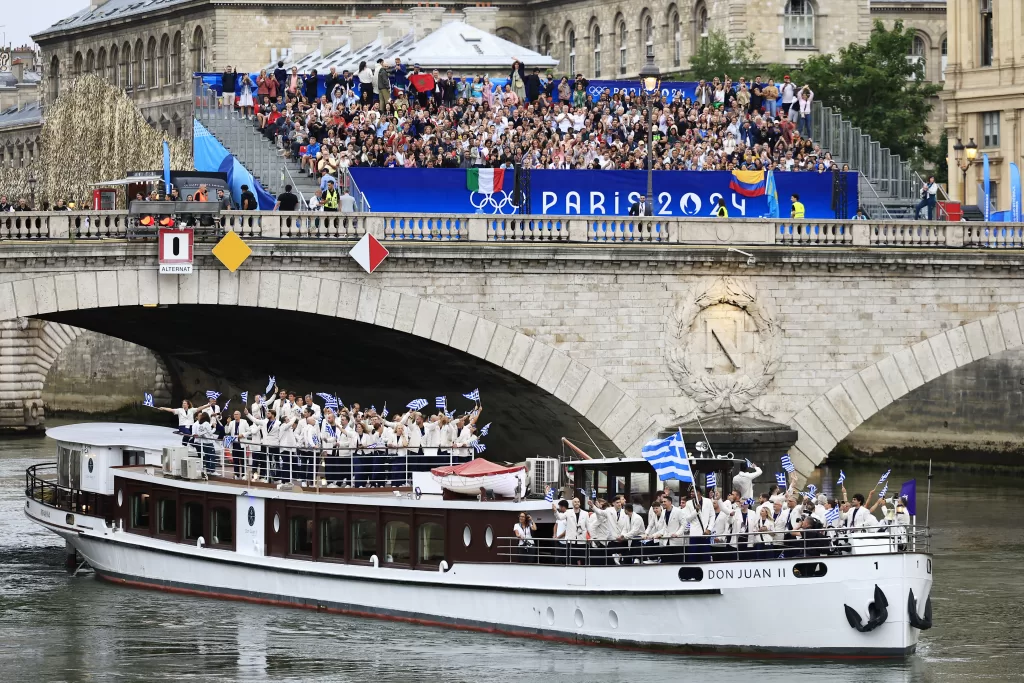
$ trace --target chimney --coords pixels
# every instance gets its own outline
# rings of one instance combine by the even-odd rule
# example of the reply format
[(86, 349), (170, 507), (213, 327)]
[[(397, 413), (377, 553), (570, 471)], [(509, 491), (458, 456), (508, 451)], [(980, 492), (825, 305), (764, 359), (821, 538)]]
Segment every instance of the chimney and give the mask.
[(381, 23), (379, 19), (375, 18), (356, 18), (348, 20), (351, 31), (350, 47), (353, 52), (357, 51), (364, 47), (378, 38), (381, 30)]
[(94, 10), (106, 4), (110, 0), (91, 0), (90, 5), (90, 10)]
[(18, 110), (21, 110), (34, 102), (38, 101), (39, 96), (37, 83), (18, 83), (16, 86)]
[(16, 83), (20, 83), (24, 81), (24, 75), (25, 65), (23, 61), (19, 59), (14, 61), (12, 65), (12, 71)]
[(441, 27), (445, 9), (441, 7), (414, 7), (410, 9), (410, 13), (412, 20), (412, 27), (415, 32), (415, 40), (420, 40)]
[(465, 16), (465, 22), (470, 25), (491, 34), (496, 33), (496, 16), (499, 8), (494, 7), (466, 7), (462, 10)]
[(352, 30), (350, 26), (343, 24), (324, 24), (317, 27), (319, 34), (319, 48), (322, 56), (326, 57), (328, 55), (351, 41), (352, 35)]
[(376, 19), (380, 21), (381, 26), (380, 31), (380, 37), (384, 46), (389, 45), (399, 38), (407, 34), (411, 28), (409, 21), (409, 15), (403, 12), (388, 12), (377, 15)]
[(315, 50), (319, 44), (319, 35), (315, 32), (302, 27), (295, 30), (290, 31), (291, 59), (294, 62), (298, 61), (305, 57)]

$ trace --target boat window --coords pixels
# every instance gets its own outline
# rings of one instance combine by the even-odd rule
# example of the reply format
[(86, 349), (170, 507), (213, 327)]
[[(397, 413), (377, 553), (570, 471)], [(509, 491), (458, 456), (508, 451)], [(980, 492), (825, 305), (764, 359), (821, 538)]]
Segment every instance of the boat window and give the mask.
[(81, 488), (81, 473), (82, 451), (78, 450), (72, 450), (70, 456), (70, 487), (76, 489)]
[(57, 457), (58, 465), (57, 469), (58, 479), (58, 485), (66, 487), (70, 485), (70, 463), (72, 451), (68, 448), (64, 447), (58, 447)]
[(225, 507), (216, 507), (211, 510), (211, 528), (210, 533), (211, 539), (211, 543), (215, 545), (232, 545), (233, 541), (233, 532), (234, 530), (231, 510)]
[(390, 521), (385, 524), (385, 561), (389, 563), (397, 563), (408, 564), (410, 560), (410, 530), (408, 522), (396, 521)]
[(130, 499), (130, 518), (131, 528), (148, 531), (150, 526), (150, 496), (146, 493), (133, 493)]
[(810, 563), (799, 563), (793, 566), (793, 575), (798, 578), (814, 578), (826, 576), (827, 571), (827, 566), (822, 562), (814, 562)]
[(177, 517), (176, 500), (162, 499), (158, 503), (158, 533), (175, 535), (177, 531)]
[(419, 526), (419, 554), (418, 561), (422, 563), (438, 564), (443, 558), (444, 554), (444, 528), (440, 523), (424, 523)]
[(644, 511), (649, 510), (651, 499), (651, 493), (652, 486), (650, 473), (640, 472), (634, 472), (630, 474), (630, 482), (627, 500), (635, 506), (640, 505)]
[(377, 527), (376, 522), (364, 519), (354, 519), (351, 524), (352, 552), (352, 559), (369, 561), (371, 557), (377, 553)]
[(334, 516), (320, 517), (320, 556), (326, 558), (344, 559), (344, 523), (342, 518)]
[(681, 567), (678, 573), (679, 580), (686, 582), (693, 581), (702, 581), (704, 573), (702, 568), (698, 567)]
[(183, 507), (183, 538), (187, 541), (195, 541), (203, 535), (203, 504), (195, 502), (186, 502)]
[(145, 452), (141, 450), (136, 450), (126, 449), (122, 451), (122, 466), (136, 466), (145, 464)]
[(296, 514), (289, 514), (290, 539), (289, 552), (294, 555), (312, 555), (313, 539), (313, 530), (312, 519), (306, 515)]

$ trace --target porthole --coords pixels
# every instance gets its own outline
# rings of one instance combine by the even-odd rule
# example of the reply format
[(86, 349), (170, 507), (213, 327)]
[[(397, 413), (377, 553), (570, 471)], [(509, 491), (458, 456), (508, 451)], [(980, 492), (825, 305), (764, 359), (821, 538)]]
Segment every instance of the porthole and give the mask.
[(684, 567), (679, 568), (678, 576), (680, 580), (685, 582), (698, 581), (702, 581), (704, 573), (702, 568), (698, 567)]
[(468, 548), (471, 544), (472, 536), (471, 528), (469, 525), (465, 525), (463, 533), (463, 538), (464, 546)]
[(814, 562), (810, 563), (799, 563), (793, 566), (793, 576), (799, 578), (816, 578), (825, 576), (827, 573), (827, 566), (822, 562)]
[(574, 614), (574, 620), (577, 628), (582, 628), (584, 623), (584, 619), (582, 611), (578, 607)]
[(120, 489), (117, 492), (117, 503), (120, 508), (123, 504), (123, 491), (124, 490)]
[(549, 606), (546, 610), (546, 617), (548, 625), (554, 625), (555, 617), (553, 608)]
[(273, 520), (273, 527), (275, 533), (279, 532), (280, 528), (280, 518), (279, 514), (275, 513)]
[(485, 542), (487, 547), (491, 548), (493, 544), (494, 536), (493, 531), (491, 526), (487, 526), (485, 533)]
[(608, 616), (609, 618), (609, 624), (612, 629), (617, 629), (619, 625), (619, 619), (617, 613), (613, 610), (609, 610)]

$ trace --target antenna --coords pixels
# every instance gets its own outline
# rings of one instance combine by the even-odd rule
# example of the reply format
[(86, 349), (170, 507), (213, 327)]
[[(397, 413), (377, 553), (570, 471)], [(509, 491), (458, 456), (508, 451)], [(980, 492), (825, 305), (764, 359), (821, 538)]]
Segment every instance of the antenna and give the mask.
[(695, 417), (701, 430), (704, 437), (705, 442), (707, 445), (711, 453), (713, 458), (718, 458), (715, 455), (702, 424), (699, 419), (699, 415), (695, 416)]
[(577, 423), (587, 436), (588, 438), (600, 454), (602, 458), (606, 457), (599, 447), (587, 431), (578, 420)]

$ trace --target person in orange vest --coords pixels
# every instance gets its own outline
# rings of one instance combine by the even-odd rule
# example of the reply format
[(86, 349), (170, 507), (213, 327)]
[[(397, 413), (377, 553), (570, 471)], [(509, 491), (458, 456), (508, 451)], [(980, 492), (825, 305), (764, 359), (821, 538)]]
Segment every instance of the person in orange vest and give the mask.
[(199, 188), (193, 197), (194, 201), (200, 201), (204, 202), (208, 201), (208, 192), (206, 184), (201, 184)]

